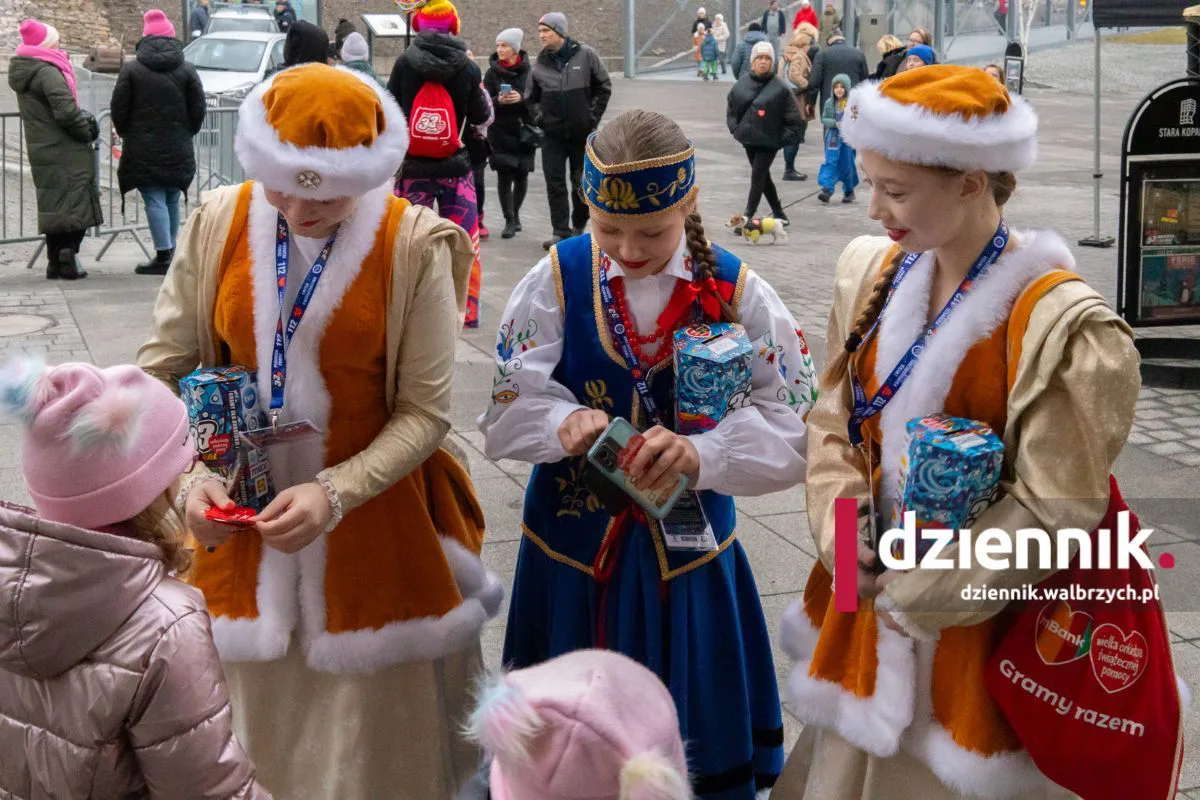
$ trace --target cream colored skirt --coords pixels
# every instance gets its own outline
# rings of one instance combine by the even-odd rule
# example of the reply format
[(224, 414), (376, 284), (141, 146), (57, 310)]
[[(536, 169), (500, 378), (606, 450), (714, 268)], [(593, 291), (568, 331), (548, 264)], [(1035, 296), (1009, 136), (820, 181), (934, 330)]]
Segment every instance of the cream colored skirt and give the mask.
[(316, 672), (308, 668), (295, 639), (286, 657), (276, 662), (225, 664), (225, 669), (235, 715), (235, 730), (241, 742), (258, 767), (258, 781), (279, 800), (450, 800), (479, 767), (480, 752), (461, 738), (460, 731), (470, 709), (474, 684), (483, 667), (479, 645), (437, 661), (402, 664), (371, 675), (350, 676)]
[[(925, 765), (902, 750), (894, 757), (885, 759), (876, 757), (854, 747), (832, 731), (811, 726), (805, 726), (771, 795), (771, 800), (974, 800), (974, 796), (960, 793), (945, 786)], [(1064, 790), (1023, 796), (1020, 800), (1074, 800), (1075, 795)]]

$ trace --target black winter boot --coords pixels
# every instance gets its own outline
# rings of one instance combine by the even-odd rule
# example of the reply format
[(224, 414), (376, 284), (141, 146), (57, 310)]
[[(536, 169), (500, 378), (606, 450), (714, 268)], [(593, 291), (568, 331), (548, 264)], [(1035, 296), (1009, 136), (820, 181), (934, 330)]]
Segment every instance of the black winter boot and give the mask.
[(74, 280), (87, 278), (88, 274), (82, 267), (75, 252), (65, 248), (59, 251), (59, 269), (60, 277), (64, 280)]
[(58, 253), (54, 253), (47, 249), (47, 259), (46, 278), (49, 280), (57, 280), (61, 278), (61, 266), (58, 260)]
[(148, 262), (137, 265), (135, 269), (135, 274), (146, 275), (156, 275), (161, 276), (166, 275), (172, 260), (174, 251), (172, 248), (168, 250), (158, 250), (154, 259)]

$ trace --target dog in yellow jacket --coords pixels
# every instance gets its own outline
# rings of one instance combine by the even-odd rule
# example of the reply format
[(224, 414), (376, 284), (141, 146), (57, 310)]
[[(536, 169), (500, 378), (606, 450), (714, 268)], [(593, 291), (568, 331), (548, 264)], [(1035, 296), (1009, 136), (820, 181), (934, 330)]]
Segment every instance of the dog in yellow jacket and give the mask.
[(747, 240), (751, 245), (757, 245), (763, 236), (771, 236), (771, 244), (787, 244), (787, 235), (782, 222), (774, 217), (755, 217), (748, 220), (743, 214), (735, 214), (725, 226), (733, 229), (735, 234)]

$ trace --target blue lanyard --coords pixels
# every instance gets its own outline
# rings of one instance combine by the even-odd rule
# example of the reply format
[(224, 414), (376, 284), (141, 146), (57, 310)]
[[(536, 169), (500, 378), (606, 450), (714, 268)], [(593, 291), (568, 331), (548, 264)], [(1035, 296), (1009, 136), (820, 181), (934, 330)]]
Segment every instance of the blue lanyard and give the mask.
[(273, 420), (283, 407), (287, 365), (287, 349), (311, 301), (329, 258), (337, 236), (336, 228), (305, 277), (285, 326), (282, 315), (289, 265), (290, 242), (288, 225), (283, 215), (279, 214), (277, 223), (276, 264), (278, 301), (280, 311), (273, 345), (270, 406)]
[(602, 304), (610, 330), (620, 353), (631, 371), (635, 386), (646, 414), (656, 426), (663, 424), (649, 386), (646, 381), (644, 370), (629, 341), (623, 320), (616, 306), (614, 297), (608, 279), (607, 272), (601, 258), (601, 263), (596, 266), (599, 271), (599, 287)]
[[(848, 427), (849, 438), (852, 446), (860, 446), (864, 441), (861, 429), (864, 422), (879, 413), (896, 394), (910, 375), (919, 357), (932, 337), (945, 322), (980, 277), (1002, 254), (1009, 240), (1009, 229), (1002, 217), (994, 236), (977, 259), (958, 288), (935, 319), (915, 341), (888, 376), (872, 399), (868, 401), (862, 384), (851, 369), (851, 382), (853, 394), (853, 408)], [(921, 254), (913, 253), (906, 256), (898, 269), (884, 307), (886, 309), (900, 284), (914, 266)], [(878, 328), (883, 315), (883, 310), (863, 338), (861, 342), (866, 343)]]

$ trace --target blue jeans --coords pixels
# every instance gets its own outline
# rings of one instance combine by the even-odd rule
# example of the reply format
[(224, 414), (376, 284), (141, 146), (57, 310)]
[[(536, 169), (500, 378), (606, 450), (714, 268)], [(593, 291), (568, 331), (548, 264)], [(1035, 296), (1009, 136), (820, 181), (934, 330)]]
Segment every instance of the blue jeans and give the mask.
[(146, 213), (155, 250), (164, 251), (174, 249), (180, 224), (179, 207), (181, 192), (174, 188), (144, 188), (139, 190), (146, 208)]

